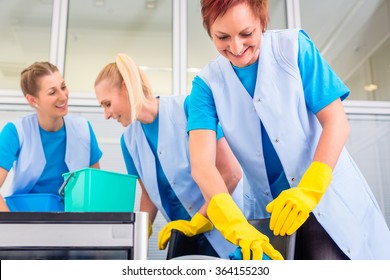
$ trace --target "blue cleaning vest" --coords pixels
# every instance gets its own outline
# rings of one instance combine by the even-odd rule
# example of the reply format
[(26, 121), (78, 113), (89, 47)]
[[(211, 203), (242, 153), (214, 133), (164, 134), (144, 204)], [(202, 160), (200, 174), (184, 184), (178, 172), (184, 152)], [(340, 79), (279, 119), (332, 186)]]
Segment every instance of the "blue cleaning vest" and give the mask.
[[(159, 99), (159, 121), (158, 144), (157, 151), (160, 162), (166, 176), (174, 192), (192, 218), (205, 202), (198, 186), (192, 178), (190, 166), (188, 144), (188, 135), (186, 131), (187, 123), (187, 119), (184, 112), (184, 101), (187, 96), (175, 96), (165, 97), (161, 96)], [(148, 195), (167, 221), (171, 221), (163, 207), (159, 193), (156, 172), (155, 158), (146, 138), (141, 125), (140, 121), (135, 121), (125, 129), (124, 136), (126, 146), (133, 160), (138, 173), (145, 186)], [(211, 231), (204, 234), (220, 257), (228, 260), (228, 255), (236, 249), (236, 246), (227, 241), (215, 228)]]
[[(46, 161), (40, 135), (39, 128), (38, 119), (36, 114), (32, 114), (13, 121), (18, 133), (20, 148), (20, 153), (17, 161), (15, 161), (12, 169), (13, 179), (10, 187), (7, 195), (28, 193), (34, 186), (40, 177), (46, 164)], [(66, 147), (65, 162), (70, 172), (83, 168), (89, 167), (90, 161), (90, 134), (87, 120), (77, 117), (68, 115), (64, 117), (64, 122), (66, 130)]]
[[(273, 199), (267, 178), (262, 150), (260, 119), (263, 124), (279, 157), (291, 187), (296, 187), (304, 173), (312, 161), (322, 129), (315, 114), (307, 110), (298, 63), (298, 30), (267, 31), (263, 36), (260, 52), (256, 86), (253, 100), (248, 94), (236, 75), (228, 59), (220, 55), (204, 69), (199, 75), (211, 89), (220, 123), (230, 147), (242, 166), (247, 183), (244, 187), (245, 211), (251, 212), (251, 218), (260, 218), (269, 217), (269, 213), (265, 210), (266, 205)], [(353, 160), (344, 147), (333, 172), (333, 180), (317, 207), (312, 211), (317, 219), (345, 254), (351, 259), (390, 259), (390, 232), (379, 206), (370, 188)]]

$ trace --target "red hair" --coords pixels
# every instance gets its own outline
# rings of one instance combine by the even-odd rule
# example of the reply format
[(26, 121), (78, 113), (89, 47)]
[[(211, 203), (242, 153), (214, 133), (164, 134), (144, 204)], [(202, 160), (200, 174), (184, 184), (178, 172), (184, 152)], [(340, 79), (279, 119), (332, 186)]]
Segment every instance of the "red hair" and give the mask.
[(203, 26), (207, 31), (210, 37), (211, 37), (210, 29), (212, 25), (219, 16), (223, 16), (229, 9), (239, 4), (247, 4), (251, 9), (254, 15), (260, 19), (264, 31), (266, 29), (268, 20), (268, 0), (201, 0), (201, 10), (203, 21)]

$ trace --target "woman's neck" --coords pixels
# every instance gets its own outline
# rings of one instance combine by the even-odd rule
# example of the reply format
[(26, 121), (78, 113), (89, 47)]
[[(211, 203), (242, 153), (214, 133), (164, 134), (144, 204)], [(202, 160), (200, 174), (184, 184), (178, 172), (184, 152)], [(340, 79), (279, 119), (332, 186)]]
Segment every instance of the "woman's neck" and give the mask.
[(50, 117), (43, 117), (38, 114), (38, 122), (40, 127), (44, 130), (50, 132), (55, 132), (59, 130), (63, 127), (64, 123), (63, 117), (58, 117), (54, 118)]
[(159, 100), (158, 98), (154, 98), (149, 100), (148, 100), (144, 106), (143, 106), (138, 114), (137, 119), (139, 121), (142, 123), (147, 124), (152, 123), (155, 119), (158, 113), (159, 105)]

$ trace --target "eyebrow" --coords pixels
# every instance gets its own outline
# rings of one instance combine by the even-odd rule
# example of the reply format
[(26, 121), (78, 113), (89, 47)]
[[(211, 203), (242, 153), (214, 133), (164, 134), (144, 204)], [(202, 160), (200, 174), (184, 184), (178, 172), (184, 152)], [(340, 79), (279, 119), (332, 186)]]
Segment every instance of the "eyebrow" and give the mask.
[[(58, 86), (53, 86), (49, 88), (45, 91), (48, 92), (52, 90), (56, 90), (56, 87)], [(64, 79), (61, 83), (60, 87), (64, 86), (65, 85), (66, 87), (66, 83)]]
[[(256, 27), (247, 27), (243, 29), (238, 33), (246, 32), (251, 30), (252, 32), (256, 30)], [(218, 30), (214, 32), (215, 34), (220, 35), (229, 35), (229, 34), (222, 31), (218, 31)]]
[(48, 92), (49, 92), (53, 90), (56, 90), (56, 86), (54, 86), (49, 88), (45, 91)]

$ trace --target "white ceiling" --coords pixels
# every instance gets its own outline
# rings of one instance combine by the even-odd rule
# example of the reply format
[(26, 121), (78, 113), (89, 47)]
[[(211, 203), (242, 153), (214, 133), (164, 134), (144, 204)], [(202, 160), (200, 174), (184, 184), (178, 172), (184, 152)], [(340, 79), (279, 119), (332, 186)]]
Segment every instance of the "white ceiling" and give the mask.
[(390, 36), (390, 0), (329, 0), (323, 1), (301, 0), (301, 5), (302, 25), (312, 38), (327, 60), (337, 71), (342, 78), (346, 80), (377, 50), (385, 46)]

